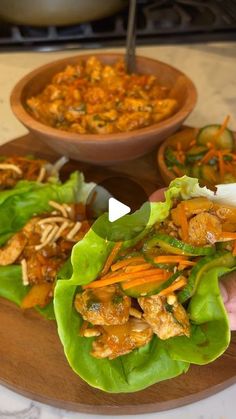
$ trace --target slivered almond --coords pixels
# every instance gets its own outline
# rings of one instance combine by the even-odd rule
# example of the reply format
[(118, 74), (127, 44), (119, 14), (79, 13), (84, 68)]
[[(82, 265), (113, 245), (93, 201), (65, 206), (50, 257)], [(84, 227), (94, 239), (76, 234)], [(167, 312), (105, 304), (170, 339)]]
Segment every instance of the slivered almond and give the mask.
[(38, 182), (42, 182), (45, 177), (46, 173), (46, 170), (44, 166), (42, 166), (39, 173), (38, 178), (35, 180)]
[(51, 231), (53, 229), (53, 225), (50, 224), (46, 226), (45, 230), (44, 230), (42, 235), (41, 238), (41, 243), (45, 242), (46, 239), (48, 235)]
[(83, 332), (83, 336), (86, 337), (95, 337), (100, 335), (101, 333), (98, 329), (94, 328), (87, 328), (89, 329), (85, 329)]
[(69, 221), (65, 221), (59, 228), (59, 229), (56, 234), (53, 240), (54, 242), (57, 241), (57, 240), (61, 235), (64, 230), (68, 227), (70, 223)]
[(67, 212), (63, 205), (62, 205), (57, 202), (51, 200), (51, 201), (48, 202), (51, 207), (55, 208), (55, 209), (60, 211), (63, 216), (63, 217), (67, 218), (68, 216)]
[(46, 239), (43, 243), (40, 244), (35, 246), (35, 250), (37, 251), (40, 250), (52, 241), (54, 237), (59, 229), (60, 228), (56, 225), (48, 235)]
[(21, 261), (22, 273), (22, 277), (23, 285), (25, 286), (29, 285), (29, 282), (27, 270), (27, 264), (25, 259), (22, 259)]
[(66, 238), (68, 240), (72, 240), (73, 238), (80, 229), (82, 225), (82, 223), (80, 222), (76, 222), (74, 226), (67, 235)]
[(56, 217), (52, 217), (42, 218), (42, 219), (38, 221), (38, 225), (48, 224), (53, 222), (54, 223), (62, 223), (69, 220), (67, 219), (69, 218), (65, 218), (60, 216), (54, 216)]
[(0, 166), (0, 170), (11, 170), (16, 172), (17, 174), (22, 175), (22, 170), (17, 166), (13, 164), (1, 163)]

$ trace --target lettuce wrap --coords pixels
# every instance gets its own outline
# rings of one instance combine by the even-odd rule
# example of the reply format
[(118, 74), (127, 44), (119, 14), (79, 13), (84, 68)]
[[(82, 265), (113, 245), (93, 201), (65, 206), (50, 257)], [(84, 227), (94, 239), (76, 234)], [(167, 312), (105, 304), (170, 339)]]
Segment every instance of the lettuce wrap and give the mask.
[[(74, 307), (75, 294), (81, 290), (81, 286), (89, 283), (97, 278), (101, 272), (109, 254), (117, 241), (123, 241), (122, 249), (129, 248), (137, 243), (148, 234), (153, 225), (166, 219), (169, 214), (175, 198), (186, 199), (193, 197), (207, 196), (213, 200), (232, 204), (232, 189), (235, 197), (236, 184), (229, 186), (231, 192), (227, 193), (227, 185), (222, 185), (216, 194), (204, 188), (200, 188), (197, 180), (185, 176), (172, 182), (165, 194), (165, 202), (151, 203), (145, 203), (141, 208), (133, 214), (125, 216), (113, 223), (109, 222), (107, 213), (100, 217), (96, 222), (95, 228), (91, 229), (82, 240), (74, 246), (71, 258), (73, 272), (69, 280), (64, 279), (57, 282), (54, 298), (54, 306), (59, 336), (63, 345), (66, 357), (72, 369), (84, 380), (92, 386), (111, 393), (134, 392), (145, 388), (155, 383), (175, 377), (187, 371), (191, 363), (201, 365), (211, 362), (225, 351), (230, 341), (230, 332), (227, 314), (222, 301), (219, 288), (219, 278), (236, 267), (235, 258), (231, 257), (226, 266), (219, 266), (227, 257), (224, 252), (219, 254), (218, 262), (212, 264), (208, 270), (200, 277), (194, 294), (191, 298), (187, 308), (191, 324), (191, 333), (189, 338), (185, 336), (178, 336), (165, 340), (160, 340), (155, 334), (148, 344), (129, 353), (112, 360), (95, 358), (90, 355), (93, 339), (80, 336), (79, 330), (82, 324), (82, 318)], [(150, 215), (148, 223), (144, 227), (142, 219), (150, 204)], [(103, 231), (103, 236), (98, 235), (98, 231)], [(104, 237), (104, 231), (109, 239)]]
[[(10, 237), (24, 226), (33, 216), (52, 211), (53, 209), (48, 202), (53, 200), (59, 203), (73, 203), (80, 202), (85, 204), (88, 196), (96, 184), (84, 182), (83, 174), (78, 171), (71, 174), (70, 178), (64, 184), (58, 183), (43, 183), (24, 181), (19, 181), (14, 189), (6, 190), (0, 192), (0, 245), (3, 245)], [(0, 266), (0, 296), (9, 300), (20, 306), (22, 301), (29, 291), (30, 286), (24, 286), (22, 280), (22, 269), (20, 265), (11, 265), (7, 266)], [(101, 190), (98, 195), (94, 204), (95, 211), (97, 215), (104, 211), (104, 199), (105, 191)], [(49, 319), (55, 319), (53, 305), (52, 301), (45, 307), (36, 309)], [(69, 260), (60, 271), (58, 277), (70, 276), (71, 272), (71, 265)]]

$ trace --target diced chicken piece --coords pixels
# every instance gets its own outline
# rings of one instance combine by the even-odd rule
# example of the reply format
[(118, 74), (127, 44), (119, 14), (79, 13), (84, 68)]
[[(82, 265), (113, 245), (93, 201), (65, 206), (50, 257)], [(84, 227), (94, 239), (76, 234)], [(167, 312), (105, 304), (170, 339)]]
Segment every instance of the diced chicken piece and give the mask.
[(151, 84), (151, 89), (148, 84), (148, 88), (150, 89), (149, 95), (149, 98), (155, 100), (165, 99), (167, 97), (169, 90), (168, 88), (157, 84), (156, 83), (153, 87)]
[(147, 100), (128, 97), (126, 98), (125, 98), (122, 104), (122, 110), (124, 110), (132, 112), (141, 112), (145, 111), (150, 112), (152, 111), (152, 107), (148, 102)]
[(90, 132), (100, 134), (107, 134), (112, 133), (114, 132), (114, 128), (113, 123), (102, 119), (101, 116), (97, 115), (86, 115), (84, 119), (86, 123), (86, 125)]
[(165, 119), (174, 113), (177, 108), (177, 101), (174, 99), (164, 99), (162, 100), (156, 100), (152, 102), (153, 108), (153, 118), (155, 122), (158, 122), (164, 119)]
[(107, 100), (107, 95), (103, 88), (99, 87), (88, 87), (84, 94), (84, 100), (85, 102), (93, 105), (94, 104), (96, 104), (104, 102)]
[(198, 214), (192, 218), (189, 222), (189, 243), (196, 246), (203, 246), (209, 244), (213, 244), (220, 238), (222, 230), (222, 226), (220, 220), (214, 215), (210, 214), (206, 212), (201, 212), (203, 213)]
[(68, 65), (64, 71), (58, 73), (53, 76), (52, 83), (60, 84), (65, 83), (69, 83), (75, 79), (76, 77), (80, 77), (82, 74), (83, 69), (81, 64), (78, 64), (75, 66)]
[(86, 74), (89, 75), (90, 75), (92, 81), (96, 81), (100, 79), (102, 70), (102, 64), (95, 56), (91, 56), (86, 62), (85, 69)]
[(75, 300), (75, 307), (78, 312), (82, 315), (83, 319), (95, 325), (118, 325), (123, 324), (127, 322), (129, 317), (129, 312), (131, 305), (131, 300), (129, 296), (124, 295), (118, 286), (114, 285), (103, 287), (96, 289), (88, 289), (82, 292), (77, 294)]
[(120, 117), (117, 122), (117, 128), (121, 131), (129, 131), (144, 127), (149, 125), (150, 123), (150, 113), (148, 112), (132, 112), (134, 113), (125, 114)]
[(155, 295), (148, 297), (141, 297), (137, 299), (139, 303), (144, 312), (143, 317), (146, 321), (152, 328), (153, 331), (160, 339), (165, 340), (175, 336), (179, 336), (183, 335), (190, 336), (190, 327), (188, 315), (183, 307), (177, 300), (176, 296), (174, 294), (166, 297), (162, 297)]
[(4, 266), (13, 264), (18, 258), (23, 251), (27, 241), (25, 235), (21, 232), (15, 234), (12, 238), (10, 238), (6, 245), (4, 247), (0, 248), (0, 266)]
[(111, 79), (111, 78), (113, 79), (116, 75), (116, 73), (115, 68), (111, 67), (113, 66), (107, 65), (105, 66), (104, 67), (102, 73), (102, 78), (104, 79), (108, 79), (106, 78)]
[(75, 122), (77, 123), (73, 123), (71, 126), (72, 133), (73, 132), (81, 134), (85, 134), (86, 133), (86, 129), (79, 123)]
[(128, 322), (122, 325), (112, 326), (102, 326), (103, 332), (97, 339), (93, 341), (91, 355), (97, 358), (104, 358), (113, 359), (117, 357), (128, 353), (132, 351), (136, 348), (143, 346), (149, 343), (153, 335), (152, 329), (147, 323), (142, 320), (130, 318)]

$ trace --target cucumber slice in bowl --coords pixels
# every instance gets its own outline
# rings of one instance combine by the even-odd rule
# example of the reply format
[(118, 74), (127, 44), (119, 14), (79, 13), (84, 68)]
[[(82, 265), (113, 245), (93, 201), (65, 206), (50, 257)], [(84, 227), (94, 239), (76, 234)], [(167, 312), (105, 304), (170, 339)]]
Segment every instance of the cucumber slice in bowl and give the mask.
[(234, 150), (234, 139), (232, 131), (227, 128), (225, 128), (223, 132), (219, 135), (217, 135), (221, 127), (221, 125), (213, 124), (215, 125), (208, 125), (200, 129), (200, 130), (197, 136), (197, 144), (202, 146), (206, 146), (208, 142), (215, 144), (216, 148), (221, 149), (226, 149), (230, 151)]

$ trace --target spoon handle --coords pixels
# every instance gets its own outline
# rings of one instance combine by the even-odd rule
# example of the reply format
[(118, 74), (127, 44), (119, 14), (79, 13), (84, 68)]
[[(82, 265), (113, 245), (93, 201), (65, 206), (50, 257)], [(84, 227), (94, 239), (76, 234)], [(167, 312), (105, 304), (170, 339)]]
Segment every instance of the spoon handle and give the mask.
[(126, 63), (127, 71), (128, 73), (132, 73), (136, 71), (136, 58), (135, 54), (136, 40), (136, 0), (130, 0), (129, 12), (128, 21), (127, 31), (126, 50)]

